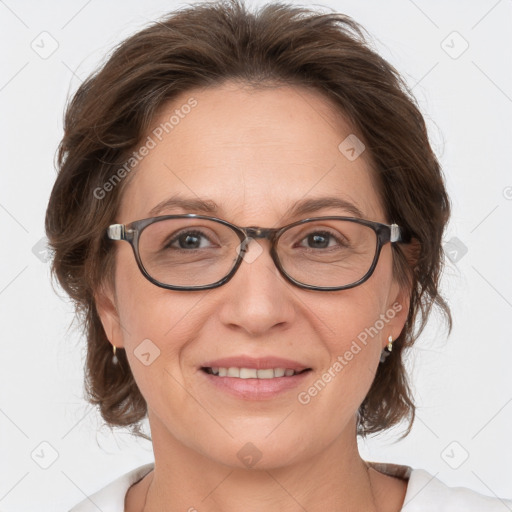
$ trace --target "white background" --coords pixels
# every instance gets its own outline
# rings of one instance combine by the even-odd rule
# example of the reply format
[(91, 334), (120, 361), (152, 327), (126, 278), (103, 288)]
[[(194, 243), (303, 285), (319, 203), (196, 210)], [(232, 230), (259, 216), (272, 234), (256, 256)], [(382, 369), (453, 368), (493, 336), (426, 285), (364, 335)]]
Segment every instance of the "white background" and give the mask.
[[(368, 460), (395, 462), (425, 469), (450, 485), (462, 485), (490, 495), (512, 498), (512, 369), (512, 273), (511, 269), (512, 197), (512, 158), (510, 150), (512, 110), (512, 0), (453, 1), (397, 0), (384, 2), (331, 0), (318, 4), (351, 15), (372, 34), (377, 50), (406, 77), (426, 117), (433, 146), (441, 161), (453, 203), (453, 217), (445, 240), (456, 237), (468, 250), (457, 263), (448, 260), (442, 287), (455, 315), (453, 334), (448, 338), (435, 317), (409, 358), (418, 407), (417, 420), (409, 437), (397, 443), (393, 433), (360, 443), (362, 455)], [(1, 248), (0, 283), (0, 510), (6, 512), (65, 510), (128, 470), (152, 460), (150, 443), (132, 438), (124, 431), (111, 432), (82, 397), (84, 341), (76, 327), (70, 327), (74, 314), (70, 303), (51, 289), (47, 264), (31, 250), (43, 236), (44, 211), (55, 176), (53, 158), (62, 133), (62, 116), (66, 99), (117, 43), (159, 16), (184, 4), (171, 1), (0, 1), (1, 65), (0, 70), (0, 124), (1, 128), (0, 203)], [(55, 52), (44, 60), (30, 47), (40, 42), (44, 30), (59, 43)], [(58, 457), (46, 470), (39, 466), (52, 462), (53, 449)], [(459, 56), (466, 40), (469, 47)]]

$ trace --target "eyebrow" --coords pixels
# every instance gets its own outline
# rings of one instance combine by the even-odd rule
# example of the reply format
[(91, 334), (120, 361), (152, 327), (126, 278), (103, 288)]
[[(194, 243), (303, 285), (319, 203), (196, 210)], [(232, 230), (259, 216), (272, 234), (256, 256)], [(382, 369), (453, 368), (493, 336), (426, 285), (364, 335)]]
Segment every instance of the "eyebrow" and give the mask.
[[(285, 212), (285, 216), (290, 217), (313, 213), (319, 210), (330, 208), (339, 209), (358, 218), (365, 218), (360, 209), (354, 204), (342, 198), (334, 196), (326, 196), (324, 197), (312, 198), (299, 200), (290, 208)], [(218, 215), (222, 210), (212, 199), (188, 198), (176, 195), (162, 201), (150, 210), (149, 217), (157, 216), (167, 210), (179, 208), (186, 211), (200, 212), (206, 214), (214, 214)]]

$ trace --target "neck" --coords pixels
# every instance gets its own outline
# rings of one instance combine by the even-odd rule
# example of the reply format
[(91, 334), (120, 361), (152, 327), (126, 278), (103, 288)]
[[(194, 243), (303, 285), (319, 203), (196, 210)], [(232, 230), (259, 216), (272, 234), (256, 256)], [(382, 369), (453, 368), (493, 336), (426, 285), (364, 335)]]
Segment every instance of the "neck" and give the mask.
[(294, 461), (285, 466), (277, 465), (265, 467), (258, 464), (251, 468), (242, 468), (225, 465), (183, 445), (156, 422), (151, 422), (153, 445), (155, 456), (155, 469), (145, 497), (143, 512), (170, 512), (180, 510), (208, 512), (233, 512), (241, 510), (264, 510), (268, 512), (293, 512), (302, 511), (345, 512), (359, 510), (378, 512), (367, 466), (358, 453), (355, 425), (350, 425), (335, 441), (312, 457), (302, 459), (299, 446)]

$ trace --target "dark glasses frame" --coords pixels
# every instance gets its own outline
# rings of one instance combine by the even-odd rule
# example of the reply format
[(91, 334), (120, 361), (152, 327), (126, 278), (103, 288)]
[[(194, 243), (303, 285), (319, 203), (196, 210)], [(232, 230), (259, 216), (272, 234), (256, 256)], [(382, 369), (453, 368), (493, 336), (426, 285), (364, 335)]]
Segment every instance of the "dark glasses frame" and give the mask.
[[(410, 243), (410, 237), (407, 233), (394, 223), (390, 225), (354, 217), (336, 216), (313, 217), (291, 223), (279, 228), (247, 227), (241, 227), (219, 218), (195, 214), (178, 214), (153, 217), (139, 220), (126, 224), (111, 224), (107, 230), (107, 238), (116, 241), (125, 240), (131, 245), (138, 266), (144, 277), (157, 286), (171, 290), (192, 291), (216, 288), (228, 282), (234, 275), (242, 263), (246, 251), (251, 238), (258, 239), (268, 239), (271, 243), (270, 254), (276, 266), (285, 279), (300, 288), (321, 291), (336, 291), (352, 288), (361, 284), (368, 280), (375, 270), (382, 248), (385, 244), (398, 242), (403, 243)], [(177, 286), (163, 283), (153, 278), (146, 270), (141, 260), (139, 250), (139, 241), (141, 232), (150, 225), (160, 221), (177, 218), (186, 218), (203, 219), (217, 222), (232, 229), (240, 239), (240, 248), (237, 260), (229, 273), (222, 279), (212, 284), (196, 286)], [(367, 273), (356, 282), (337, 287), (320, 287), (299, 282), (287, 274), (283, 268), (277, 254), (276, 246), (279, 239), (285, 231), (298, 225), (320, 220), (341, 220), (357, 223), (369, 227), (376, 233), (377, 243), (375, 254), (371, 265)]]

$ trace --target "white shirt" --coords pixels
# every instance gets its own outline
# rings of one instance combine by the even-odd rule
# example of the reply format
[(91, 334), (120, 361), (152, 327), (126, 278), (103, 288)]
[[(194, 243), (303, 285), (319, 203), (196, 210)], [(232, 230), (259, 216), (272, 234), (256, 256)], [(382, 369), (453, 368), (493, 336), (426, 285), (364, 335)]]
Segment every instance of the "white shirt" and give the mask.
[[(408, 480), (408, 484), (403, 506), (400, 512), (503, 512), (512, 511), (512, 500), (503, 499), (486, 496), (469, 489), (458, 487), (449, 487), (423, 469), (414, 469), (408, 466), (382, 463), (368, 462), (370, 466), (383, 473)], [(85, 499), (68, 512), (119, 512), (124, 512), (124, 503), (126, 494), (131, 485), (139, 481), (154, 468), (154, 462), (134, 469), (123, 475), (99, 491)]]

